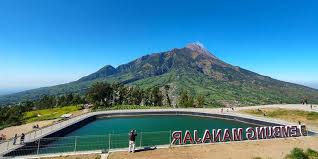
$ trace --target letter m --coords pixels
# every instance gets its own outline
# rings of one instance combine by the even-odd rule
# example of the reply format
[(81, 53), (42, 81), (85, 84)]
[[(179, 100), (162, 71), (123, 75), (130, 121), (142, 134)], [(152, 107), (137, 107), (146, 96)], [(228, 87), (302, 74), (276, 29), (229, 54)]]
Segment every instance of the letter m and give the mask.
[(237, 128), (233, 128), (232, 131), (233, 142), (234, 141), (242, 141), (243, 139), (243, 135), (242, 137), (243, 133), (242, 135), (243, 132), (243, 129), (241, 128), (235, 129)]

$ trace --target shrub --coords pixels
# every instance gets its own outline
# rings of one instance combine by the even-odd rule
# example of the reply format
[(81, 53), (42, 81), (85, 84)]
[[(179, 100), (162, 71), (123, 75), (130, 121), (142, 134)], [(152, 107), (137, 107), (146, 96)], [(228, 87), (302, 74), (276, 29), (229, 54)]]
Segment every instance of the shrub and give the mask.
[(299, 148), (294, 148), (289, 155), (286, 156), (286, 159), (309, 159), (308, 155), (304, 153), (306, 152), (302, 151), (304, 150)]
[(310, 159), (318, 159), (318, 152), (311, 149), (307, 149), (307, 152), (306, 153)]
[(287, 159), (318, 159), (318, 152), (314, 150), (310, 149), (306, 149), (308, 150), (306, 152), (302, 151), (304, 150), (299, 148), (295, 148), (291, 151), (292, 152), (285, 157)]

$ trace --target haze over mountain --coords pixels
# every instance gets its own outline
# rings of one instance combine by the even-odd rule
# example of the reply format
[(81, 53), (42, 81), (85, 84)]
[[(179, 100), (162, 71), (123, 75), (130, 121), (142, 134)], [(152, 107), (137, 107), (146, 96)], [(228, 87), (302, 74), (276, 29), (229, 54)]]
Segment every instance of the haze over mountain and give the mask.
[(5, 104), (17, 102), (25, 100), (31, 100), (36, 99), (43, 95), (61, 95), (67, 93), (78, 93), (83, 94), (91, 84), (98, 81), (113, 82), (120, 82), (129, 85), (134, 85), (143, 88), (148, 88), (156, 86), (162, 87), (166, 85), (170, 85), (170, 93), (176, 102), (180, 90), (187, 90), (193, 95), (205, 95), (207, 105), (249, 105), (279, 103), (299, 103), (303, 98), (308, 98), (310, 102), (318, 103), (318, 90), (300, 85), (273, 79), (227, 63), (218, 58), (207, 50), (201, 43), (193, 43), (182, 48), (178, 48), (168, 51), (159, 53), (155, 53), (143, 56), (126, 64), (121, 65), (116, 68), (108, 64), (96, 72), (72, 82), (55, 86), (35, 89), (7, 95), (0, 97), (0, 104)]

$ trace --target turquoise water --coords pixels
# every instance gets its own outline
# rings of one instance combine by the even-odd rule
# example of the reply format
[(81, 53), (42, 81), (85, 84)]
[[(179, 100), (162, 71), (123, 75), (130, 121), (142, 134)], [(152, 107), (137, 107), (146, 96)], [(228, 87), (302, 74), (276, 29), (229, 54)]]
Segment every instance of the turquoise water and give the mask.
[(228, 120), (214, 118), (191, 116), (181, 116), (162, 115), (158, 116), (140, 116), (124, 117), (106, 118), (98, 119), (64, 136), (78, 136), (101, 135), (107, 135), (110, 133), (118, 134), (119, 133), (124, 133), (128, 134), (131, 129), (135, 129), (139, 132), (155, 132), (159, 131), (192, 130), (199, 130), (203, 131), (207, 129), (214, 129), (221, 128), (219, 129), (232, 128), (237, 128), (241, 127), (244, 128), (255, 125), (248, 124), (236, 121)]
[(95, 150), (103, 150), (107, 151), (109, 149), (124, 148), (128, 146), (128, 134), (131, 129), (136, 129), (138, 135), (136, 141), (136, 146), (139, 147), (150, 146), (165, 145), (170, 144), (171, 140), (170, 136), (172, 131), (183, 130), (181, 131), (189, 130), (193, 133), (193, 130), (198, 130), (200, 136), (206, 129), (212, 130), (210, 129), (240, 128), (255, 127), (255, 125), (244, 123), (237, 121), (227, 120), (214, 118), (190, 116), (163, 115), (157, 116), (139, 116), (121, 117), (103, 118), (97, 119), (87, 124), (80, 128), (69, 133), (62, 137), (46, 139), (41, 139), (38, 151), (37, 147), (33, 147), (34, 151), (26, 151), (30, 154), (41, 154), (63, 152), (65, 152)]

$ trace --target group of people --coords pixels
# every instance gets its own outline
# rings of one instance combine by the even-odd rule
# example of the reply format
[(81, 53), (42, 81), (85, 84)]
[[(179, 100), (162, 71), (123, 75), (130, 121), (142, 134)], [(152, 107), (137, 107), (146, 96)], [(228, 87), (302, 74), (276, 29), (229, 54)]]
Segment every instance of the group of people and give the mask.
[[(25, 135), (23, 132), (20, 137), (20, 144), (24, 144), (25, 136)], [(15, 136), (13, 138), (13, 145), (17, 145), (16, 144), (18, 138), (18, 136), (16, 133)], [(6, 135), (2, 134), (0, 136), (0, 141), (5, 141), (6, 139)]]
[[(20, 137), (20, 144), (24, 144), (25, 136), (25, 135), (23, 132)], [(15, 136), (13, 138), (13, 145), (17, 145), (16, 144), (18, 138), (18, 136), (16, 133)], [(0, 141), (5, 141), (6, 139), (6, 135), (2, 134), (0, 136)]]
[(40, 128), (38, 124), (37, 125), (33, 125), (33, 129), (39, 129)]
[[(20, 137), (20, 144), (24, 144), (25, 136), (25, 135), (23, 132)], [(13, 145), (16, 145), (16, 142), (18, 138), (18, 136), (16, 133), (13, 139)]]
[[(136, 129), (135, 131), (134, 129), (130, 131), (129, 136), (129, 152), (133, 152), (134, 154), (135, 150), (135, 146), (136, 136), (137, 136)], [(20, 137), (20, 144), (24, 144), (25, 136), (25, 135), (23, 132)], [(18, 138), (18, 135), (16, 133), (13, 139), (13, 145), (17, 145), (16, 144)], [(3, 134), (0, 135), (0, 140), (6, 140), (6, 136)]]
[[(137, 137), (136, 129), (135, 131), (134, 129), (130, 131), (129, 134), (129, 153), (132, 152), (134, 153), (135, 151), (135, 147), (136, 135)], [(20, 144), (24, 144), (25, 136), (25, 135), (23, 132), (20, 137)], [(14, 145), (18, 144), (16, 143), (18, 138), (18, 136), (16, 133), (13, 139), (13, 145)], [(6, 136), (3, 134), (0, 135), (0, 140), (6, 140)]]
[[(136, 129), (135, 131), (134, 129), (130, 131), (129, 136), (129, 152), (133, 152), (134, 154), (135, 150), (135, 146), (136, 136), (137, 136)], [(23, 132), (20, 137), (20, 144), (24, 144), (25, 136), (25, 135)], [(18, 135), (16, 133), (13, 139), (13, 145), (17, 145), (16, 144), (18, 138)], [(3, 134), (0, 135), (0, 140), (6, 140), (6, 136)]]
[[(234, 107), (231, 107), (226, 110), (228, 113), (230, 109), (231, 110), (234, 111)], [(221, 108), (221, 113), (225, 112), (224, 111), (224, 108)]]

